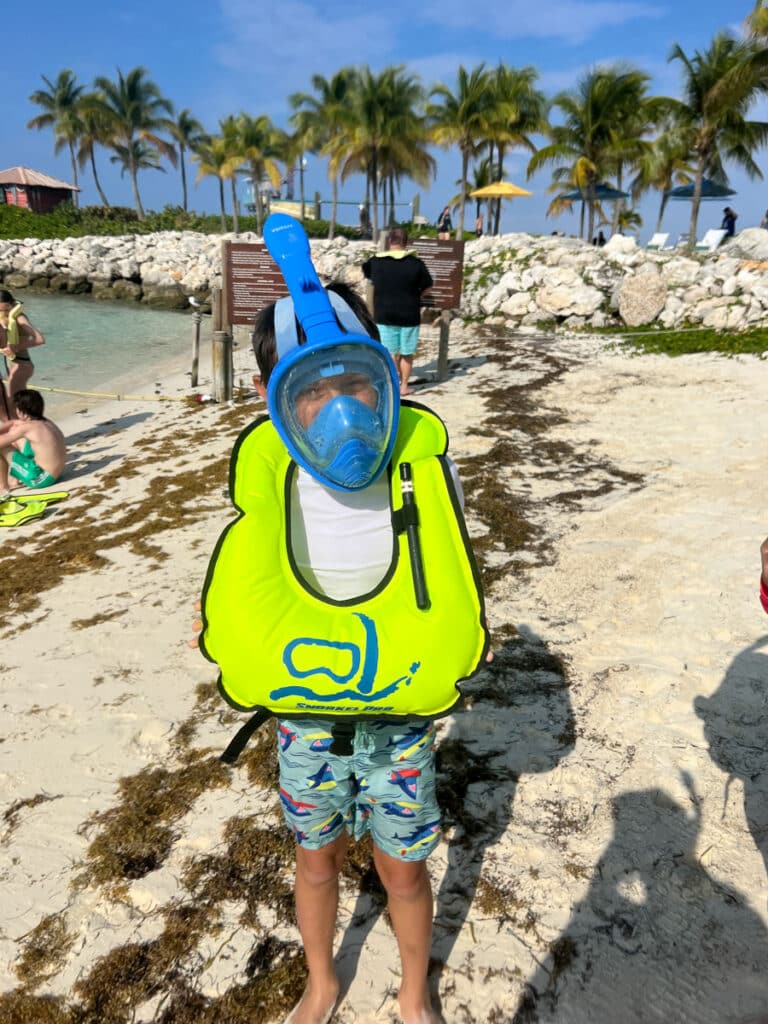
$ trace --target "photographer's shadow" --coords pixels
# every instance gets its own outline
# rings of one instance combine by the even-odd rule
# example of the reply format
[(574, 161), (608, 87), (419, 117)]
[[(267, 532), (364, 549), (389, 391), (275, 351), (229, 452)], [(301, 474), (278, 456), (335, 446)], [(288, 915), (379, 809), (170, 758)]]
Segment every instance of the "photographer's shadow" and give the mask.
[(694, 704), (697, 715), (702, 719), (711, 758), (728, 776), (725, 786), (725, 798), (733, 778), (740, 779), (743, 785), (745, 818), (768, 875), (768, 654), (760, 649), (768, 646), (768, 636), (764, 636), (733, 659), (718, 689), (710, 698), (697, 697)]
[(612, 799), (615, 834), (597, 863), (588, 892), (575, 908), (568, 926), (550, 948), (550, 955), (528, 982), (510, 1024), (649, 1024), (653, 1022), (688, 1022), (698, 1024), (766, 1024), (768, 1011), (768, 931), (743, 894), (710, 874), (702, 864), (698, 844), (701, 821), (700, 801), (690, 775), (682, 774), (691, 801), (685, 807), (657, 788), (622, 793)]
[[(498, 841), (509, 825), (518, 780), (521, 774), (546, 772), (554, 768), (573, 747), (575, 734), (573, 715), (562, 663), (549, 652), (543, 640), (525, 628), (495, 652), (495, 660), (462, 688), (471, 707), (453, 717), (450, 730), (440, 735), (437, 753), (437, 793), (444, 829), (451, 832), (446, 869), (436, 893), (430, 983), (435, 1005), (439, 1006), (438, 990), (443, 971), (468, 916), (479, 883), (485, 851)], [(358, 862), (359, 895), (336, 958), (343, 993), (347, 991), (356, 971), (362, 945), (385, 905), (385, 897), (377, 883), (373, 866)]]

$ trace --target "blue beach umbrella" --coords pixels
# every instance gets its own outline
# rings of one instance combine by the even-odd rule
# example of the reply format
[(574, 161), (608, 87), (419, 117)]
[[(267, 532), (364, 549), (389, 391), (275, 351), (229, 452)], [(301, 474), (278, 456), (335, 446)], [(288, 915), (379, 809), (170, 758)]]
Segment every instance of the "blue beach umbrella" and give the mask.
[[(702, 178), (701, 197), (702, 200), (717, 200), (735, 195), (735, 191), (723, 185), (718, 184), (710, 179)], [(693, 199), (694, 193), (694, 183), (693, 182), (668, 190), (665, 194), (669, 199), (682, 200), (689, 200)]]
[[(598, 202), (607, 201), (612, 201), (629, 198), (629, 194), (605, 184), (598, 184), (594, 186), (592, 191), (594, 200)], [(555, 197), (559, 200), (569, 201), (589, 200), (589, 195), (587, 189), (582, 192), (579, 188)]]

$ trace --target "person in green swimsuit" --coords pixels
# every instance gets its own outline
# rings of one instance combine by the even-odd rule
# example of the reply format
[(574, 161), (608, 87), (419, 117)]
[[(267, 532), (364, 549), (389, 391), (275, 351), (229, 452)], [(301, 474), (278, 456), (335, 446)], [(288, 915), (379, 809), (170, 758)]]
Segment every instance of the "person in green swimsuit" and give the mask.
[(56, 482), (62, 474), (66, 461), (66, 445), (64, 436), (58, 426), (44, 417), (44, 402), (40, 393), (31, 389), (23, 389), (15, 394), (17, 418), (0, 424), (0, 492), (5, 492), (14, 487), (23, 486), (34, 489), (48, 486)]

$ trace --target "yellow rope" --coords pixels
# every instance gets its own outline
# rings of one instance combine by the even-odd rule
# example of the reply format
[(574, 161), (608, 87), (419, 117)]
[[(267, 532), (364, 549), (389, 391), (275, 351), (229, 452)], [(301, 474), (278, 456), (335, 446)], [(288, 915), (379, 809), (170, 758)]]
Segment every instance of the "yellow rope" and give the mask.
[(120, 400), (165, 401), (187, 401), (189, 396), (165, 396), (155, 395), (151, 396), (145, 395), (132, 395), (113, 393), (98, 393), (83, 391), (79, 391), (48, 387), (36, 384), (34, 384), (35, 390), (64, 394), (88, 397), (108, 398)]

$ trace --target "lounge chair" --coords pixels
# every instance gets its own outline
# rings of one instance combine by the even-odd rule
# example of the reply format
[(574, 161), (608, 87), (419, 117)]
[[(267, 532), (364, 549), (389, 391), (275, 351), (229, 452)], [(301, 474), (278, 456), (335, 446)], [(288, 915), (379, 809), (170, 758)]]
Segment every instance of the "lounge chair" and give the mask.
[(669, 233), (656, 232), (651, 238), (646, 245), (646, 250), (657, 250), (659, 251), (672, 248), (666, 244), (669, 237)]
[(715, 251), (719, 246), (725, 237), (726, 233), (725, 229), (710, 229), (705, 234), (701, 240), (696, 243), (695, 251), (710, 253)]
[(682, 248), (687, 247), (689, 238), (689, 232), (684, 232), (679, 235), (675, 248)]

